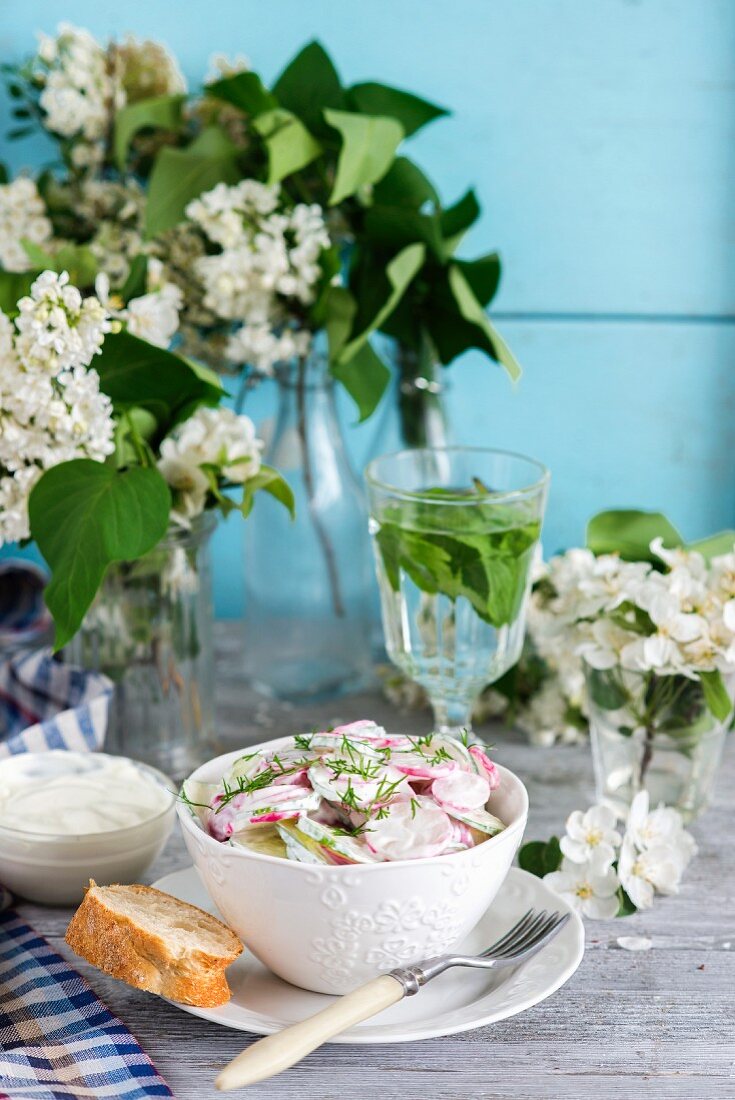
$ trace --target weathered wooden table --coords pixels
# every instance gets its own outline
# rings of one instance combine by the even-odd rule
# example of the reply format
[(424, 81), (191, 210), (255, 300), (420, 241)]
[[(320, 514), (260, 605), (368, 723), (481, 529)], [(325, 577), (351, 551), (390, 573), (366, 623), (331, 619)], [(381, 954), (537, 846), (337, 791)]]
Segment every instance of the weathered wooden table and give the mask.
[[(735, 748), (729, 744), (713, 806), (694, 828), (701, 852), (687, 871), (681, 895), (657, 900), (654, 910), (623, 920), (588, 923), (586, 956), (572, 981), (548, 1000), (519, 1016), (473, 1032), (411, 1044), (376, 1046), (329, 1045), (291, 1071), (240, 1094), (255, 1100), (339, 1100), (368, 1096), (386, 1100), (574, 1100), (653, 1097), (663, 1100), (735, 1100)], [(83, 972), (102, 998), (138, 1037), (180, 1100), (213, 1098), (215, 1072), (248, 1042), (251, 1037), (203, 1021), (109, 978), (74, 957), (62, 940), (70, 913), (23, 903), (19, 911)], [(231, 749), (329, 721), (371, 717), (390, 727), (417, 733), (428, 730), (428, 714), (399, 715), (376, 693), (296, 710), (250, 696), (239, 680), (234, 632), (222, 627), (218, 698), (221, 730)], [(568, 812), (593, 800), (591, 761), (587, 747), (534, 748), (514, 733), (493, 730), (494, 756), (522, 776), (530, 791), (531, 809), (527, 838), (545, 838), (561, 829)], [(150, 881), (189, 862), (179, 837), (175, 834), (149, 876)], [(652, 950), (636, 953), (619, 948), (617, 936), (638, 933), (652, 938)]]

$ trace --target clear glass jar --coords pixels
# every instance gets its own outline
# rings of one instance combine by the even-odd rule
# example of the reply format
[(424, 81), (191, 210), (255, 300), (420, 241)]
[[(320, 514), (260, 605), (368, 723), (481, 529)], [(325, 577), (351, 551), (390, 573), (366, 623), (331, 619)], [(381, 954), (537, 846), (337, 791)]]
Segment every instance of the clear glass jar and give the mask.
[(447, 385), (442, 377), (444, 370), (434, 359), (420, 356), (415, 350), (392, 340), (385, 354), (394, 366), (393, 382), (382, 402), (382, 408), (378, 411), (376, 429), (369, 448), (369, 460), (404, 449), (421, 447), (438, 448), (452, 445), (451, 432), (446, 406)]
[(305, 359), (276, 368), (279, 402), (275, 430), (263, 460), (279, 469), (295, 493), (296, 520), (266, 494), (261, 494), (245, 529), (245, 581), (246, 675), (254, 687), (265, 694), (290, 701), (325, 698), (360, 689), (371, 679), (370, 608), (374, 583), (364, 495), (349, 463), (334, 400), (333, 384), (325, 354), (315, 352)]
[(193, 522), (191, 529), (173, 528), (156, 548), (139, 561), (113, 564), (108, 570), (99, 593), (80, 630), (65, 652), (70, 661), (105, 673), (115, 684), (104, 750), (144, 761), (179, 780), (212, 755), (214, 716), (214, 666), (212, 586), (209, 542), (217, 521), (208, 513)]
[(618, 668), (601, 671), (586, 666), (586, 672), (591, 740), (598, 800), (610, 805), (619, 815), (625, 815), (635, 795), (642, 789), (648, 790), (652, 807), (661, 803), (676, 808), (686, 821), (691, 821), (705, 809), (710, 799), (727, 732), (726, 724), (717, 720), (707, 708), (699, 682), (682, 676), (655, 676), (652, 672), (638, 673)]

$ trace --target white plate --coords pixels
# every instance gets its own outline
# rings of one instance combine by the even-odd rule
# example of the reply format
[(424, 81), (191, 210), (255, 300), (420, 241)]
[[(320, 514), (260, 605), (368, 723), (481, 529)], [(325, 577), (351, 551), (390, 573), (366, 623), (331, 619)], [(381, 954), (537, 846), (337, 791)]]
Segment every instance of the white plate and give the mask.
[[(581, 919), (574, 913), (563, 931), (541, 952), (521, 968), (494, 973), (456, 968), (437, 978), (416, 995), (405, 999), (373, 1019), (357, 1025), (332, 1041), (340, 1043), (369, 1044), (411, 1041), (446, 1035), (476, 1028), (515, 1015), (547, 998), (569, 979), (583, 958), (584, 932)], [(172, 1002), (184, 1011), (222, 1025), (260, 1035), (270, 1034), (316, 1013), (335, 999), (329, 996), (300, 989), (276, 977), (246, 950), (226, 973), (233, 995), (228, 1004), (215, 1008), (199, 1008)], [(491, 907), (461, 945), (462, 952), (479, 953), (506, 931), (531, 907), (571, 911), (564, 901), (548, 889), (539, 878), (513, 867)], [(167, 875), (154, 883), (155, 887), (216, 914), (216, 910), (193, 867)]]

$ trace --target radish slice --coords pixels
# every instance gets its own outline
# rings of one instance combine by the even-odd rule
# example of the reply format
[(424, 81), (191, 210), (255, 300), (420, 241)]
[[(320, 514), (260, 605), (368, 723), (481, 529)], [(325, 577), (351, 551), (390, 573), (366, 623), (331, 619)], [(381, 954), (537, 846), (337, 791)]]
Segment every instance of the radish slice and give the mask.
[(314, 790), (327, 800), (355, 810), (377, 809), (402, 793), (411, 793), (407, 776), (390, 766), (366, 770), (365, 776), (348, 773), (337, 774), (325, 764), (319, 764), (309, 768), (309, 779)]
[(491, 791), (496, 789), (500, 784), (500, 776), (497, 767), (480, 746), (476, 745), (472, 745), (469, 749), (469, 753), (472, 759), (474, 766), (478, 773), (485, 776), (489, 783)]
[(430, 801), (419, 802), (414, 800), (395, 803), (389, 807), (385, 816), (370, 823), (370, 832), (365, 834), (368, 847), (383, 860), (396, 860), (428, 858), (442, 854), (455, 842), (452, 822), (446, 813)]
[(432, 795), (436, 802), (450, 813), (454, 810), (465, 811), (484, 808), (490, 794), (490, 786), (488, 781), (484, 776), (455, 769), (448, 775), (435, 779), (431, 788)]

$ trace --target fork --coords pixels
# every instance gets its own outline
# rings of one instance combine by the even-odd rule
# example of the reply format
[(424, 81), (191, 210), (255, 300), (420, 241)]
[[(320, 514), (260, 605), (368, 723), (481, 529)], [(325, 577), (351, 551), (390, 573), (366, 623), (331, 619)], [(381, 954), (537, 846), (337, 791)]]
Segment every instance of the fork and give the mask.
[(448, 969), (457, 966), (491, 970), (521, 965), (537, 953), (560, 932), (570, 918), (568, 914), (529, 909), (511, 929), (479, 955), (447, 954), (434, 957), (404, 968), (399, 968), (372, 980), (311, 1017), (257, 1041), (236, 1057), (220, 1072), (215, 1083), (219, 1090), (228, 1091), (267, 1079), (294, 1065), (315, 1049), (352, 1026), (373, 1016), (408, 996), (416, 995), (423, 986)]

